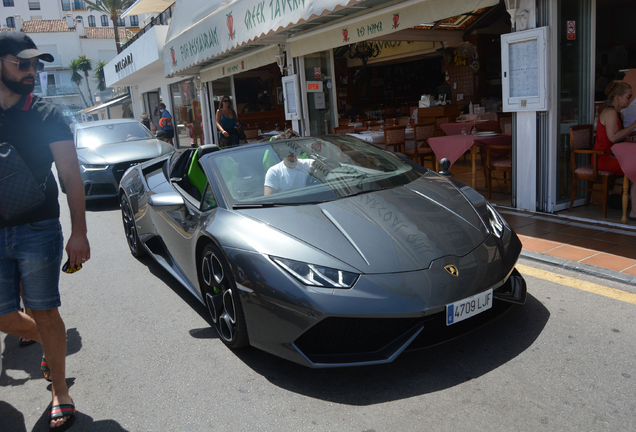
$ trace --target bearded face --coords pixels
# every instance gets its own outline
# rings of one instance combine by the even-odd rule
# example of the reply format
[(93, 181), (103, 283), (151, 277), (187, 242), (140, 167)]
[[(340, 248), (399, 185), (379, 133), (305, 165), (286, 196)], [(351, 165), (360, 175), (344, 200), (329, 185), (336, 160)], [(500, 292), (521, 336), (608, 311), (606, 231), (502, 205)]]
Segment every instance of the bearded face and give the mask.
[(5, 86), (11, 91), (17, 94), (23, 95), (27, 95), (31, 93), (34, 89), (35, 85), (35, 79), (34, 75), (28, 74), (20, 79), (16, 78), (17, 77), (11, 75), (7, 68), (3, 63), (0, 79)]
[(295, 154), (292, 152), (283, 160), (285, 166), (292, 169), (296, 167), (298, 162), (296, 156), (295, 158)]

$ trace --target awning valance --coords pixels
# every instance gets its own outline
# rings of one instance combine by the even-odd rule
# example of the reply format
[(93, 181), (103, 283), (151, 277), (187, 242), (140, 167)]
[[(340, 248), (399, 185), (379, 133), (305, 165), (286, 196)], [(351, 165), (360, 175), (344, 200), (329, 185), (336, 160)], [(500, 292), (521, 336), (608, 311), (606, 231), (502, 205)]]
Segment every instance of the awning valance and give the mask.
[(252, 52), (215, 65), (201, 70), (200, 75), (201, 80), (205, 82), (214, 80), (261, 67), (275, 62), (275, 56), (278, 51), (278, 45), (272, 45)]
[(292, 57), (298, 57), (304, 55), (355, 43), (407, 29), (421, 24), (455, 16), (473, 10), (498, 4), (499, 0), (464, 0), (460, 1), (440, 0), (419, 0), (405, 2), (363, 15), (359, 17), (322, 28), (288, 39)]

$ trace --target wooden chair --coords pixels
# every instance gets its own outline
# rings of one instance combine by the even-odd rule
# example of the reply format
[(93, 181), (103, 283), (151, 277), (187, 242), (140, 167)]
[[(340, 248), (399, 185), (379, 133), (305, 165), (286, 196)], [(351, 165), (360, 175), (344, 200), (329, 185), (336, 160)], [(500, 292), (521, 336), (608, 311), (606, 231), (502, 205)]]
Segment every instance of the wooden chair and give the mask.
[(446, 135), (442, 129), (441, 129), (440, 125), (444, 123), (449, 123), (450, 121), (449, 117), (437, 117), (435, 118), (436, 130), (436, 136), (444, 136)]
[(259, 139), (258, 138), (258, 128), (249, 128), (244, 130), (246, 137), (246, 142), (248, 142)]
[[(490, 199), (492, 194), (492, 180), (502, 180), (504, 183), (511, 182), (512, 178), (512, 145), (497, 145), (479, 144), (486, 181), (488, 193), (488, 199)], [(503, 177), (494, 177), (492, 172), (503, 172)], [(506, 175), (510, 172), (510, 176)]]
[(498, 120), (499, 120), (500, 132), (506, 134), (511, 134), (512, 132), (512, 116), (500, 116)]
[(408, 125), (410, 122), (410, 117), (404, 116), (403, 117), (399, 117), (397, 120), (397, 124), (400, 125)]
[(426, 158), (430, 158), (434, 170), (435, 164), (435, 156), (433, 151), (428, 144), (427, 139), (435, 136), (435, 124), (414, 124), (415, 142), (414, 149), (407, 149), (403, 152), (408, 156), (410, 160), (424, 167), (424, 162)]
[(338, 118), (339, 126), (348, 126), (348, 125), (351, 121), (351, 119), (347, 117), (348, 118)]
[(355, 130), (354, 126), (340, 126), (335, 128), (334, 129), (334, 133), (337, 134), (342, 134), (353, 133), (356, 131)]
[[(572, 210), (578, 189), (587, 191), (586, 206), (589, 206), (593, 189), (594, 183), (602, 183), (602, 207), (603, 217), (607, 217), (607, 205), (609, 193), (609, 185), (614, 183), (616, 179), (620, 176), (613, 172), (598, 169), (598, 156), (604, 153), (600, 150), (593, 150), (593, 125), (579, 125), (570, 127), (570, 141), (571, 151), (570, 162), (573, 178), (570, 207), (568, 211)], [(577, 163), (577, 155), (585, 155), (585, 164)], [(579, 180), (587, 181), (587, 187), (578, 187)]]
[(405, 144), (405, 134), (406, 126), (402, 125), (395, 126), (384, 127), (384, 145), (387, 151), (389, 146), (394, 146), (394, 152), (403, 152)]
[(397, 117), (386, 117), (385, 120), (385, 125), (388, 126), (393, 126), (398, 125), (397, 121)]
[(380, 131), (381, 127), (382, 127), (380, 123), (376, 122), (372, 122), (370, 125), (371, 130), (374, 131)]

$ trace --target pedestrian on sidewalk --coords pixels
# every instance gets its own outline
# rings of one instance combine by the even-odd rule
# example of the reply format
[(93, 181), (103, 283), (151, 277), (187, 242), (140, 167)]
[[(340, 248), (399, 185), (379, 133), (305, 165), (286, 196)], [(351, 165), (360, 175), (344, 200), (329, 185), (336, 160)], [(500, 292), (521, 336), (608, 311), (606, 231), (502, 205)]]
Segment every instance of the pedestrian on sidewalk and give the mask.
[[(72, 230), (66, 246), (70, 267), (75, 267), (90, 259), (90, 249), (86, 231), (84, 190), (71, 131), (59, 107), (32, 94), (35, 83), (35, 75), (44, 68), (40, 60), (53, 62), (53, 55), (38, 50), (31, 38), (20, 32), (9, 31), (0, 33), (0, 142), (9, 143), (19, 155), (44, 194), (44, 202), (16, 218), (6, 219), (0, 216), (0, 331), (16, 336), (35, 340), (41, 343), (47, 359), (42, 358), (42, 369), (47, 379), (51, 381), (52, 407), (49, 416), (51, 430), (67, 430), (75, 421), (75, 410), (65, 377), (66, 329), (58, 310), (61, 305), (59, 290), (59, 279), (63, 250), (63, 241), (59, 217), (60, 213), (57, 184), (51, 170), (53, 161), (65, 186), (71, 217)], [(20, 311), (20, 281), (22, 281), (25, 307), (31, 309), (33, 318)], [(12, 191), (19, 196), (19, 187), (10, 190), (4, 189), (3, 195)]]

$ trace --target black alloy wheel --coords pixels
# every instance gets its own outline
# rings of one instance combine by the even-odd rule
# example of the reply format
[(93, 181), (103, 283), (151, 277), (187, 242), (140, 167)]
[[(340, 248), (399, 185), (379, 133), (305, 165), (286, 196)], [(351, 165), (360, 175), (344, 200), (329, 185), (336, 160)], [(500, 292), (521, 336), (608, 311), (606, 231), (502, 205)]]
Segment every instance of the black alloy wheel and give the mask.
[(238, 290), (231, 275), (230, 267), (218, 248), (210, 242), (204, 249), (200, 259), (199, 270), (199, 276), (202, 293), (215, 328), (224, 344), (233, 349), (245, 347), (249, 344), (244, 315), (239, 297)]
[(132, 207), (126, 195), (122, 195), (121, 200), (121, 209), (123, 225), (128, 245), (131, 253), (134, 257), (138, 258), (144, 255), (145, 252), (140, 242), (137, 234), (136, 223), (132, 209)]

